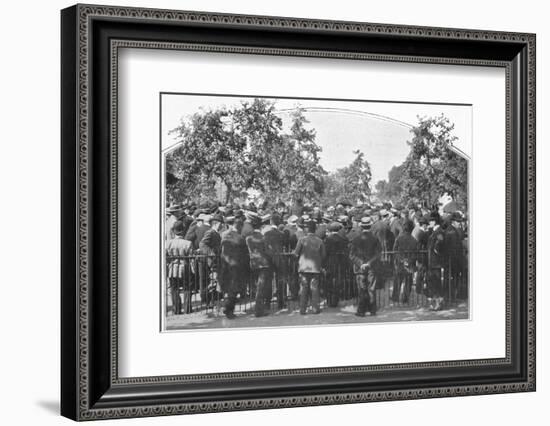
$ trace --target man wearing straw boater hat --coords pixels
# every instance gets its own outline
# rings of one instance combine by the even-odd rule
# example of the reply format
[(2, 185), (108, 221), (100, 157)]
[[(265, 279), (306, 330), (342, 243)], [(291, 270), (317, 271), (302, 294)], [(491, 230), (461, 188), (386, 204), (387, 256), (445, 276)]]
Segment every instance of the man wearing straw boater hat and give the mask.
[(382, 249), (379, 239), (375, 237), (371, 231), (372, 221), (371, 216), (365, 216), (360, 220), (361, 233), (351, 241), (350, 250), (350, 258), (356, 278), (356, 283), (358, 290), (358, 303), (356, 315), (363, 318), (368, 310), (371, 315), (375, 315), (377, 309), (375, 295), (376, 282), (378, 277), (378, 265)]

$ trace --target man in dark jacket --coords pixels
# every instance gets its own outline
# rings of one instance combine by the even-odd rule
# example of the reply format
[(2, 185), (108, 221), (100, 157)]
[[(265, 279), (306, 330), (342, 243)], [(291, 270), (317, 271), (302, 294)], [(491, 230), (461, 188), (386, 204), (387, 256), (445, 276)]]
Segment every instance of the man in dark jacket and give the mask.
[(219, 230), (223, 222), (223, 217), (217, 213), (216, 215), (205, 217), (205, 221), (209, 226), (199, 243), (199, 253), (204, 256), (204, 261), (201, 268), (203, 272), (201, 283), (201, 301), (205, 302), (208, 306), (211, 304), (213, 295), (221, 290), (218, 286), (218, 257), (220, 253), (221, 245), (221, 237)]
[(375, 237), (370, 230), (373, 220), (369, 217), (362, 217), (360, 224), (362, 230), (361, 234), (354, 238), (350, 246), (350, 259), (353, 265), (358, 289), (358, 305), (356, 315), (363, 317), (368, 309), (371, 315), (375, 315), (377, 310), (376, 303), (375, 292), (378, 275), (378, 266), (382, 248), (379, 239)]
[(393, 249), (395, 258), (394, 260), (395, 268), (395, 272), (392, 295), (392, 300), (395, 302), (405, 303), (408, 301), (412, 285), (413, 274), (418, 252), (418, 243), (411, 233), (414, 227), (413, 222), (407, 219), (403, 222), (401, 231), (395, 241)]
[(431, 308), (434, 310), (439, 310), (443, 309), (444, 303), (444, 283), (441, 282), (444, 277), (444, 271), (447, 265), (448, 259), (446, 235), (445, 231), (440, 225), (440, 216), (434, 213), (430, 217), (430, 226), (433, 229), (429, 237), (427, 249), (428, 251), (428, 265), (427, 288), (427, 295), (430, 301)]
[(343, 286), (346, 280), (346, 268), (349, 258), (348, 248), (349, 242), (347, 238), (342, 236), (339, 232), (342, 226), (339, 222), (333, 222), (328, 225), (328, 234), (325, 241), (326, 252), (325, 267), (327, 273), (326, 277), (327, 287), (327, 299), (329, 307), (336, 307), (339, 301)]
[(281, 222), (281, 217), (276, 213), (271, 215), (269, 228), (265, 231), (264, 236), (268, 250), (272, 255), (275, 277), (276, 292), (278, 309), (283, 309), (286, 295), (286, 282), (288, 266), (287, 265), (286, 258), (283, 254), (285, 243), (287, 237), (284, 232), (280, 231), (278, 228)]
[(393, 233), (390, 228), (388, 216), (389, 216), (389, 212), (383, 208), (379, 213), (379, 220), (373, 224), (371, 229), (372, 233), (379, 241), (383, 252), (391, 251), (395, 240), (395, 237)]
[(234, 318), (234, 311), (237, 295), (243, 292), (249, 265), (249, 258), (248, 249), (245, 240), (237, 230), (235, 217), (226, 217), (225, 222), (229, 227), (222, 235), (221, 241), (220, 272), (220, 282), (222, 290), (226, 295), (224, 309), (224, 313), (228, 319)]
[(254, 230), (246, 239), (246, 243), (248, 248), (250, 260), (250, 267), (256, 287), (255, 306), (255, 317), (267, 316), (272, 293), (273, 265), (272, 255), (266, 243), (264, 235), (260, 231), (262, 224), (261, 218), (257, 214), (249, 213), (249, 221)]
[(403, 219), (400, 216), (400, 211), (396, 208), (391, 208), (390, 211), (392, 216), (389, 220), (389, 224), (390, 230), (393, 234), (395, 239), (396, 238), (397, 238), (402, 230)]
[(313, 313), (316, 314), (320, 313), (320, 276), (324, 259), (326, 254), (323, 241), (315, 235), (316, 224), (315, 221), (310, 219), (304, 223), (308, 233), (299, 240), (293, 254), (298, 258), (298, 271), (300, 279), (300, 288), (299, 292), (300, 300), (300, 314), (305, 316), (308, 305), (309, 293), (311, 293), (311, 302)]
[(185, 235), (185, 239), (191, 241), (193, 249), (195, 250), (199, 249), (199, 244), (207, 230), (211, 229), (210, 228), (209, 224), (205, 222), (205, 218), (209, 219), (209, 216), (203, 214), (199, 214), (195, 221), (190, 225), (186, 234)]

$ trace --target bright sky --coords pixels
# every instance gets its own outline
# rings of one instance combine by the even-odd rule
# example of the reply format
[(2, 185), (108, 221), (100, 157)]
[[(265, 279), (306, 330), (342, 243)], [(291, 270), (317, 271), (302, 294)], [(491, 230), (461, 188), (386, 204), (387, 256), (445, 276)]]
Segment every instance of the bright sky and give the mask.
[[(353, 151), (359, 149), (364, 153), (371, 166), (373, 184), (382, 179), (387, 179), (388, 172), (394, 166), (402, 163), (409, 151), (406, 141), (411, 139), (410, 127), (418, 123), (417, 116), (434, 116), (444, 113), (455, 125), (454, 134), (459, 138), (454, 144), (471, 158), (472, 148), (472, 111), (471, 106), (409, 103), (390, 103), (366, 101), (335, 101), (300, 99), (273, 99), (285, 126), (289, 126), (290, 118), (288, 111), (298, 105), (306, 109), (305, 116), (309, 120), (308, 127), (316, 129), (316, 143), (322, 147), (320, 158), (322, 166), (330, 172), (349, 164), (354, 158)], [(240, 104), (242, 100), (251, 98), (202, 95), (162, 94), (162, 144), (163, 150), (177, 142), (168, 132), (179, 125), (181, 119), (193, 114), (201, 108), (229, 107)]]

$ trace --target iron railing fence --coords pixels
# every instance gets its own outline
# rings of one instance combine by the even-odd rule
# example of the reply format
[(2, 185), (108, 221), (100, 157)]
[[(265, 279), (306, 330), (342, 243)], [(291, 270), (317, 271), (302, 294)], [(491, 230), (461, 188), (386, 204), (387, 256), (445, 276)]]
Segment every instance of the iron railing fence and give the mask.
[[(430, 298), (438, 295), (444, 297), (446, 306), (454, 306), (468, 298), (468, 251), (458, 250), (435, 259), (424, 250), (406, 253), (390, 251), (383, 252), (374, 268), (377, 278), (375, 295), (377, 308), (402, 307), (418, 308), (428, 306)], [(226, 265), (219, 255), (194, 254), (185, 256), (169, 254), (166, 257), (166, 275), (167, 279), (166, 306), (167, 312), (186, 314), (194, 312), (216, 312), (222, 309), (227, 290)], [(346, 304), (357, 304), (356, 272), (350, 259), (348, 253), (332, 253), (327, 256), (320, 278), (321, 308), (326, 308)], [(299, 285), (298, 260), (292, 253), (285, 252), (274, 255), (272, 265), (273, 273), (271, 307), (272, 312), (283, 309), (297, 309)], [(254, 271), (250, 270), (247, 259), (243, 261), (237, 274), (237, 298), (236, 311), (251, 311), (254, 305), (255, 293)]]

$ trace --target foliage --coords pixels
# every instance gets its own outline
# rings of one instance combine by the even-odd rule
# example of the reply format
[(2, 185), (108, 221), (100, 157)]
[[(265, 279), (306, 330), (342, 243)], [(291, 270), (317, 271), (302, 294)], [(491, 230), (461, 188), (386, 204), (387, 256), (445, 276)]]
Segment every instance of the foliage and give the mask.
[(390, 201), (394, 204), (403, 204), (405, 200), (402, 187), (402, 181), (404, 168), (404, 164), (392, 167), (388, 174), (388, 180), (381, 180), (376, 183), (375, 188), (378, 198), (382, 201)]
[(348, 166), (341, 168), (327, 176), (324, 180), (324, 193), (321, 201), (324, 206), (337, 204), (343, 197), (347, 198), (353, 202), (359, 201), (364, 202), (368, 200), (371, 193), (370, 182), (372, 176), (370, 166), (364, 155), (360, 150), (353, 151), (355, 158)]
[[(290, 122), (285, 129), (273, 101), (254, 99), (233, 107), (199, 111), (186, 119), (172, 131), (181, 144), (166, 157), (168, 197), (174, 202), (215, 200), (227, 203), (236, 198), (245, 198), (255, 193), (263, 200), (291, 202), (299, 198), (307, 202), (317, 201), (324, 205), (335, 205), (343, 196), (351, 201), (369, 201), (371, 194), (371, 169), (364, 153), (359, 150), (353, 151), (355, 157), (351, 164), (328, 174), (320, 164), (321, 147), (316, 143), (316, 130), (307, 127), (308, 122), (303, 109), (297, 106), (290, 116)], [(388, 171), (388, 180), (378, 181), (374, 187), (378, 199), (404, 205), (411, 202), (432, 205), (445, 193), (452, 196), (462, 208), (467, 209), (467, 160), (460, 156), (452, 146), (457, 137), (452, 136), (453, 125), (444, 115), (419, 119), (418, 125), (411, 129), (410, 151), (404, 162)]]
[(459, 155), (453, 147), (453, 143), (457, 138), (451, 134), (454, 126), (447, 117), (441, 115), (436, 117), (427, 117), (419, 118), (419, 124), (411, 129), (413, 136), (409, 143), (410, 151), (404, 163), (397, 168), (394, 167), (390, 173), (388, 185), (386, 192), (389, 198), (400, 203), (420, 203), (430, 206), (436, 203), (439, 198), (446, 193), (454, 198), (463, 209), (467, 208), (468, 161)]
[(181, 145), (167, 156), (167, 170), (179, 180), (168, 188), (171, 198), (179, 201), (193, 199), (215, 198), (216, 194), (215, 186), (222, 182), (225, 203), (252, 190), (261, 192), (266, 199), (275, 199), (316, 198), (323, 190), (323, 177), (327, 174), (318, 162), (321, 149), (315, 142), (315, 131), (306, 129), (307, 122), (302, 109), (296, 108), (291, 117), (292, 121), (290, 132), (284, 132), (282, 120), (276, 113), (275, 104), (267, 100), (255, 99), (251, 102), (243, 102), (238, 106), (230, 109), (200, 110), (173, 130)]

